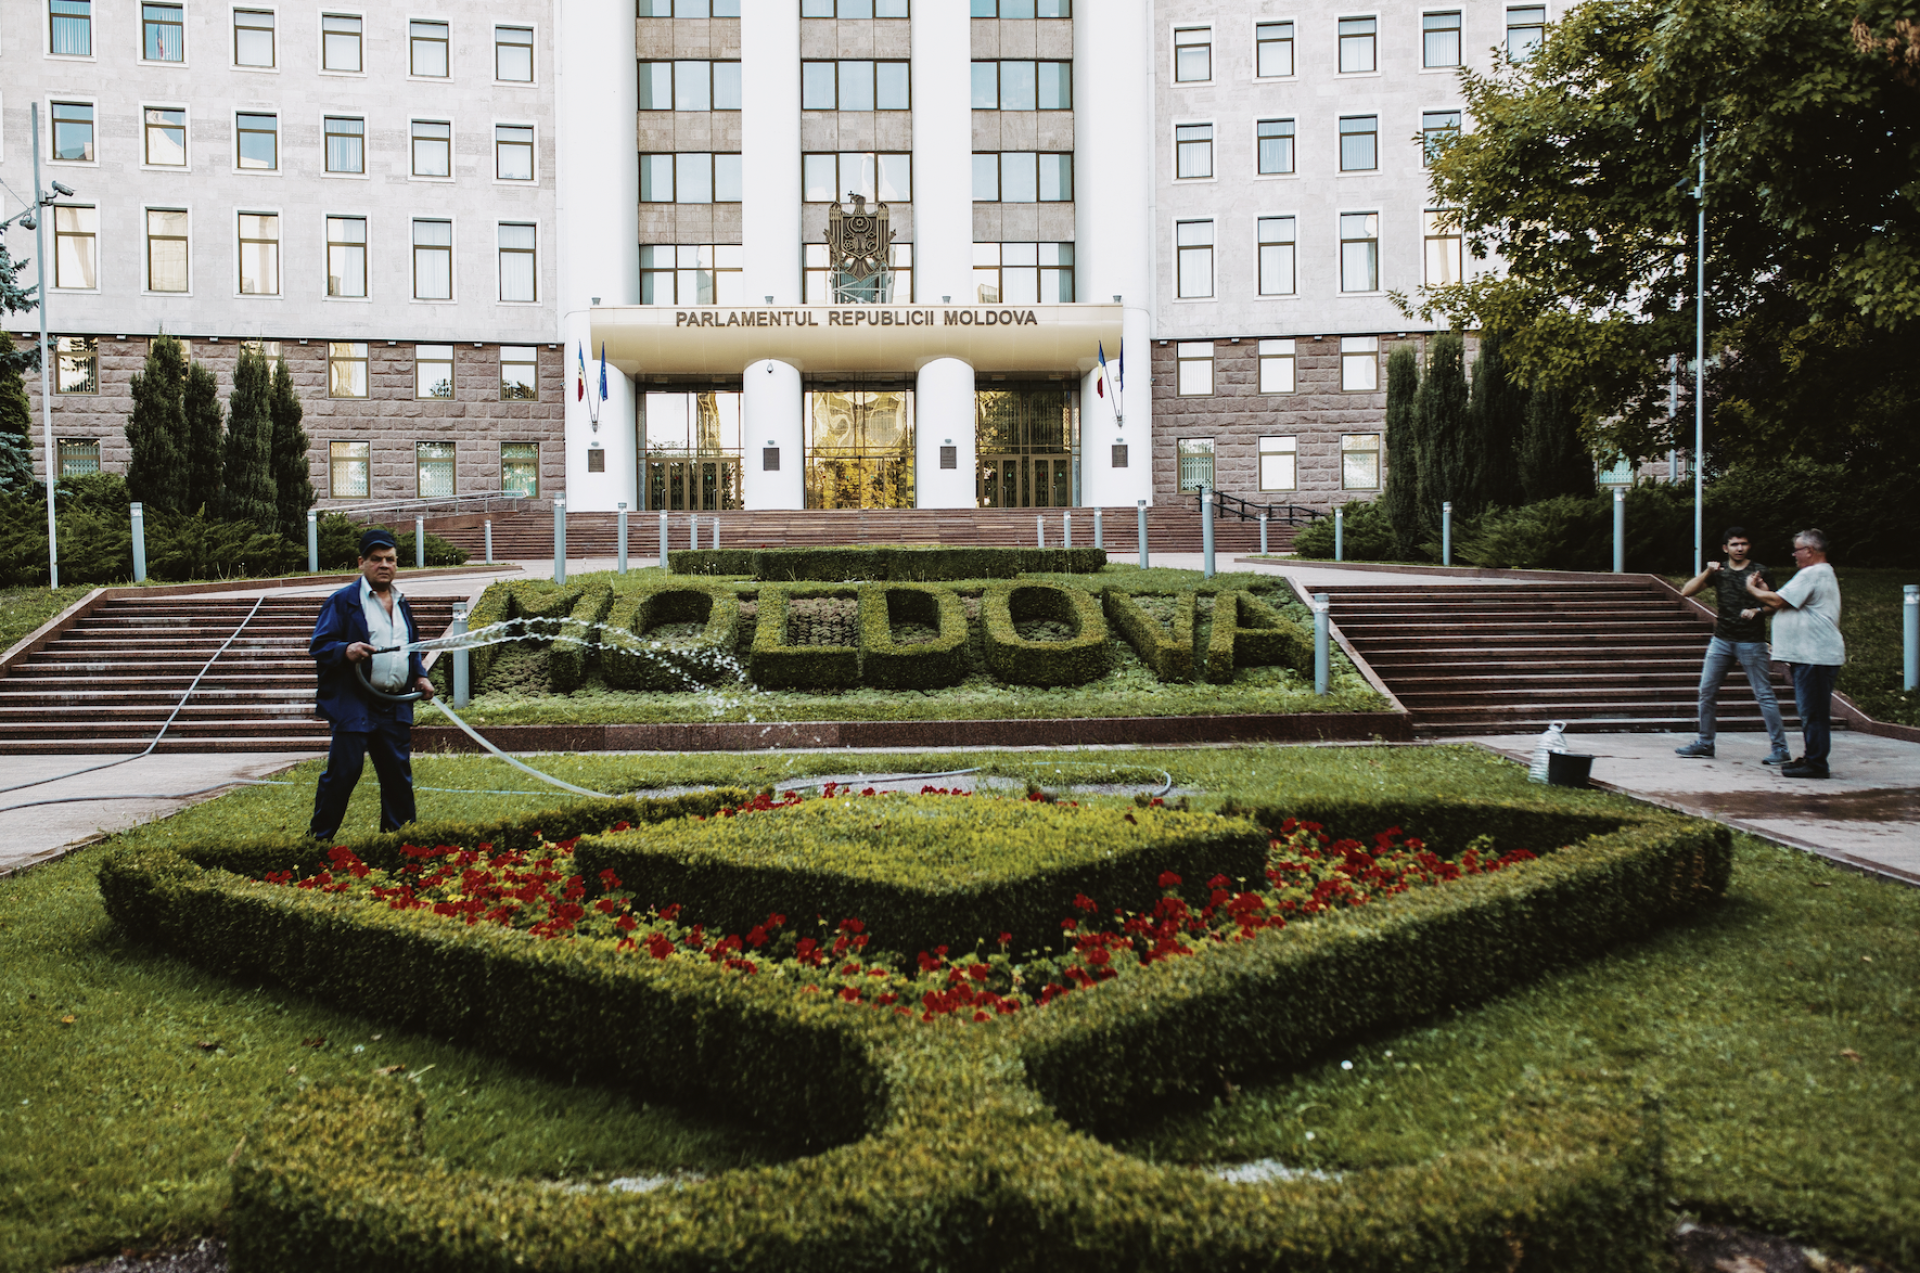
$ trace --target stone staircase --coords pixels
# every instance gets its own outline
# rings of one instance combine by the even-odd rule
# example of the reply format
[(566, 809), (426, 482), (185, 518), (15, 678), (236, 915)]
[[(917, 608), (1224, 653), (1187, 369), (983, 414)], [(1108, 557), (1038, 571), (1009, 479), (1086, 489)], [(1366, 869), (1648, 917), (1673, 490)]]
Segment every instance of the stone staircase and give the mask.
[[(1569, 732), (1666, 731), (1691, 734), (1696, 727), (1696, 687), (1712, 621), (1651, 581), (1625, 576), (1617, 581), (1355, 586), (1331, 588), (1333, 622), (1412, 714), (1416, 734), (1427, 736), (1538, 732), (1551, 720), (1566, 721)], [(1760, 712), (1744, 676), (1736, 670), (1721, 689), (1717, 725), (1721, 731), (1761, 730)], [(1796, 726), (1790, 683), (1776, 668), (1774, 686), (1790, 728)]]
[[(242, 629), (254, 598), (128, 597), (106, 601), (40, 650), (11, 667), (0, 681), (0, 753), (138, 753), (152, 740), (210, 656), (240, 627), (239, 635), (210, 668), (156, 748), (160, 752), (325, 751), (329, 727), (314, 712), (315, 670), (305, 651), (321, 601), (313, 597), (268, 597)], [(442, 635), (451, 619), (452, 597), (408, 598), (423, 636)]]

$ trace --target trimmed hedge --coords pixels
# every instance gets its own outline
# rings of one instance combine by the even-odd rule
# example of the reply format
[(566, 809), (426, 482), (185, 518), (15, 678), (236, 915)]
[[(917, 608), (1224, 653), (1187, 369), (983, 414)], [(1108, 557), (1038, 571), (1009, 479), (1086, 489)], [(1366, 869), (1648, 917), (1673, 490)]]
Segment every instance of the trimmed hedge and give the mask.
[[(469, 631), (473, 632), (492, 625), (509, 621), (513, 616), (513, 591), (506, 583), (495, 583), (484, 589), (480, 598), (471, 608), (469, 614)], [(504, 644), (487, 644), (473, 647), (469, 652), (470, 686), (475, 692), (483, 686)]]
[[(1041, 583), (992, 586), (983, 593), (980, 612), (984, 630), (985, 662), (990, 673), (1009, 683), (1045, 686), (1080, 685), (1101, 678), (1110, 668), (1107, 630), (1099, 598), (1089, 592)], [(1031, 620), (1049, 620), (1069, 626), (1075, 635), (1060, 641), (1029, 641), (1019, 635), (1014, 624)]]
[(1171, 629), (1147, 612), (1131, 594), (1109, 588), (1103, 591), (1103, 610), (1106, 617), (1159, 679), (1166, 682), (1187, 682), (1193, 680), (1195, 635), (1195, 593), (1184, 593), (1175, 599), (1177, 610)]
[(584, 682), (589, 661), (593, 654), (595, 639), (613, 603), (614, 595), (610, 587), (603, 584), (582, 588), (578, 600), (554, 632), (549, 664), (549, 673), (554, 689), (569, 694)]
[[(863, 681), (870, 686), (898, 689), (931, 689), (955, 685), (968, 675), (969, 629), (961, 597), (950, 590), (892, 583), (863, 585), (859, 593), (859, 615)], [(895, 644), (892, 633), (893, 623), (917, 623), (936, 629), (938, 636), (930, 641), (906, 645)]]
[(1312, 636), (1246, 591), (1227, 591), (1216, 595), (1206, 653), (1205, 680), (1220, 684), (1230, 683), (1239, 668), (1279, 665), (1310, 677), (1313, 672), (1314, 645)]
[(772, 582), (931, 581), (1011, 578), (1026, 572), (1093, 574), (1105, 567), (1106, 551), (1092, 548), (1034, 548), (932, 545), (809, 547), (753, 550), (729, 549), (669, 552), (671, 569), (683, 573), (745, 575)]
[[(607, 685), (618, 689), (679, 690), (691, 683), (708, 684), (730, 677), (733, 670), (722, 661), (731, 659), (737, 645), (742, 618), (740, 600), (733, 592), (665, 584), (634, 594), (623, 594), (601, 633), (600, 662)], [(697, 641), (670, 645), (646, 638), (648, 631), (669, 623), (700, 623), (706, 626)]]
[(755, 550), (734, 548), (669, 550), (667, 556), (669, 573), (709, 576), (751, 577), (754, 573)]
[(860, 652), (857, 646), (795, 646), (787, 644), (790, 601), (809, 596), (856, 596), (850, 589), (800, 590), (770, 587), (759, 590), (756, 629), (750, 652), (750, 679), (763, 689), (812, 689), (853, 687), (860, 681)]
[(1077, 893), (1095, 896), (1106, 906), (1149, 911), (1162, 895), (1156, 876), (1169, 869), (1183, 876), (1195, 906), (1206, 904), (1205, 881), (1217, 874), (1257, 881), (1264, 870), (1267, 839), (1249, 819), (1163, 810), (1141, 819), (1124, 807), (1085, 808), (980, 797), (931, 796), (855, 802), (811, 801), (794, 809), (585, 837), (576, 848), (576, 864), (589, 881), (610, 867), (634, 894), (638, 906), (681, 904), (711, 930), (742, 933), (775, 912), (835, 923), (848, 917), (863, 920), (876, 946), (912, 955), (944, 945), (959, 953), (1004, 931), (1012, 934), (1011, 950), (1054, 948)]

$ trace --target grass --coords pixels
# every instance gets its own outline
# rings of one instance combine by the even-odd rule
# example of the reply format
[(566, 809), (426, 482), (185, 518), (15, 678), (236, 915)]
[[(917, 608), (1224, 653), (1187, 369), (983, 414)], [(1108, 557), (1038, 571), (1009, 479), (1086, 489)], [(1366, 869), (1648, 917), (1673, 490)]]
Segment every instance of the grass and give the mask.
[(90, 592), (94, 585), (73, 585), (55, 589), (34, 586), (0, 589), (0, 652), (4, 651)]
[[(1920, 1116), (1920, 892), (1854, 875), (1805, 856), (1742, 837), (1729, 901), (1707, 917), (1467, 1012), (1354, 1044), (1305, 1071), (1247, 1083), (1234, 1099), (1137, 1129), (1124, 1147), (1163, 1160), (1215, 1162), (1266, 1157), (1329, 1169), (1419, 1155), (1474, 1137), (1528, 1073), (1602, 1069), (1626, 1073), (1662, 1095), (1676, 1205), (1911, 1266), (1920, 1263), (1920, 1180), (1911, 1169)], [(459, 1164), (536, 1177), (580, 1179), (765, 1162), (782, 1152), (749, 1129), (635, 1100), (622, 1092), (555, 1081), (278, 990), (221, 979), (123, 942), (104, 917), (94, 882), (100, 847), (0, 883), (0, 1198), (0, 1270), (24, 1270), (218, 1228), (226, 1198), (226, 1160), (254, 1118), (301, 1083), (401, 1063), (425, 1095), (434, 1151)], [(1180, 784), (1243, 800), (1330, 781), (1384, 792), (1464, 791), (1491, 797), (1529, 790), (1518, 767), (1471, 748), (1229, 748), (1196, 750), (543, 757), (537, 765), (580, 785), (610, 791), (720, 782), (756, 785), (814, 774), (925, 772), (970, 766), (1041, 783), (1156, 780), (1163, 767)], [(121, 841), (146, 844), (303, 825), (309, 811), (316, 763), (290, 771), (294, 786), (249, 788), (127, 833)], [(556, 798), (473, 794), (471, 788), (533, 791), (539, 785), (492, 759), (420, 757), (415, 770), (422, 790), (421, 816), (476, 818), (551, 805)], [(370, 775), (349, 810), (348, 832), (374, 827), (378, 797)], [(1586, 805), (1615, 800), (1595, 793), (1568, 799)]]

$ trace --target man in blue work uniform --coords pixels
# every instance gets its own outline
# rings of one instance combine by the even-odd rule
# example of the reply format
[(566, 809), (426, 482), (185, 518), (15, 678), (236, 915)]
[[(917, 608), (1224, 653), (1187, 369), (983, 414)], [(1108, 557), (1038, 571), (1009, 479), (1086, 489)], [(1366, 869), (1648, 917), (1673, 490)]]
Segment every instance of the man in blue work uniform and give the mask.
[(394, 831), (416, 819), (409, 751), (413, 704), (389, 702), (366, 693), (354, 664), (367, 662), (368, 679), (377, 689), (394, 694), (417, 690), (428, 700), (435, 694), (417, 652), (378, 654), (374, 651), (418, 641), (418, 629), (407, 601), (393, 585), (397, 570), (397, 547), (391, 532), (375, 527), (362, 534), (359, 546), (360, 579), (327, 597), (313, 631), (309, 647), (318, 671), (317, 705), (333, 727), (327, 766), (318, 783), (310, 835), (326, 841), (336, 836), (366, 759), (371, 756), (381, 787), (381, 830)]

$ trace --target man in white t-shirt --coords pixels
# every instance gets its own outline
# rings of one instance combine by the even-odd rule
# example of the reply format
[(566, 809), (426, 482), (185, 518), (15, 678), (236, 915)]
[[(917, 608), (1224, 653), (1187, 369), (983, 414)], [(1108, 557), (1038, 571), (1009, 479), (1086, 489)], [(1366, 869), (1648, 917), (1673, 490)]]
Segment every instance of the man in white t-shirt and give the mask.
[(1805, 743), (1802, 758), (1781, 768), (1784, 777), (1825, 778), (1829, 776), (1831, 694), (1847, 653), (1840, 630), (1841, 596), (1834, 570), (1827, 560), (1827, 540), (1822, 531), (1808, 528), (1794, 537), (1795, 575), (1777, 592), (1770, 591), (1755, 578), (1748, 579), (1747, 590), (1772, 610), (1772, 658), (1789, 664)]

